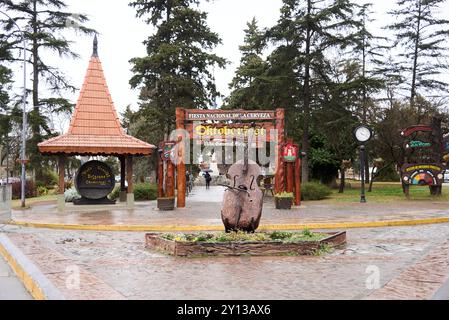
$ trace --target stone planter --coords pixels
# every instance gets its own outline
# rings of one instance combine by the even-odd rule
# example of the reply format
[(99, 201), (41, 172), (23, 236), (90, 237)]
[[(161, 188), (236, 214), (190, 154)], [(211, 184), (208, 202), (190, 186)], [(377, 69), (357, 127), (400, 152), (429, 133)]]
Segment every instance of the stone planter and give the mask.
[(339, 232), (329, 232), (328, 236), (318, 241), (310, 241), (286, 242), (274, 241), (244, 242), (240, 241), (224, 242), (186, 242), (163, 239), (160, 234), (154, 233), (145, 234), (146, 248), (156, 250), (170, 255), (184, 257), (207, 256), (237, 256), (241, 255), (264, 256), (291, 255), (313, 255), (325, 245), (331, 248), (339, 247), (346, 244), (346, 231)]
[(275, 203), (276, 209), (291, 209), (293, 198), (287, 197), (275, 197)]
[(169, 198), (158, 198), (157, 201), (157, 205), (158, 209), (163, 211), (170, 210), (174, 210), (175, 202), (175, 198), (173, 197)]

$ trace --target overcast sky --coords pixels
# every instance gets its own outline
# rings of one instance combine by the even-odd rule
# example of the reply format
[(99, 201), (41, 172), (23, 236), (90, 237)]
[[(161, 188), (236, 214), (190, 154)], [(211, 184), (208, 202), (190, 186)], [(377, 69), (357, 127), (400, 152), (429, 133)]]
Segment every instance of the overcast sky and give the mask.
[[(88, 15), (90, 19), (87, 26), (94, 28), (100, 33), (99, 40), (99, 54), (112, 97), (118, 111), (122, 112), (127, 105), (131, 104), (133, 109), (137, 109), (138, 90), (132, 90), (129, 85), (129, 80), (132, 76), (129, 60), (134, 57), (143, 57), (146, 53), (142, 43), (153, 31), (144, 21), (135, 17), (135, 10), (128, 6), (129, 0), (65, 0), (72, 12), (84, 13)], [(214, 51), (219, 55), (231, 61), (225, 70), (215, 69), (216, 84), (220, 92), (225, 95), (229, 93), (228, 85), (240, 60), (239, 45), (243, 42), (245, 25), (255, 16), (261, 28), (272, 26), (278, 20), (281, 0), (215, 0), (201, 5), (202, 10), (208, 12), (208, 23), (212, 31), (216, 32), (221, 36), (223, 43)], [(92, 50), (92, 37), (88, 37), (69, 33), (66, 37), (74, 41), (73, 50), (82, 56), (77, 60), (60, 59), (54, 55), (45, 55), (45, 60), (55, 66), (61, 67), (76, 87), (81, 87)], [(386, 12), (394, 7), (395, 0), (371, 0), (376, 4), (372, 7), (377, 21), (371, 27), (372, 32), (379, 32), (378, 26), (386, 24)], [(449, 15), (449, 5), (446, 4), (442, 12), (447, 18)], [(67, 96), (75, 101), (78, 94)], [(354, 0), (362, 5), (367, 0)], [(21, 86), (21, 81), (17, 82), (16, 88)]]

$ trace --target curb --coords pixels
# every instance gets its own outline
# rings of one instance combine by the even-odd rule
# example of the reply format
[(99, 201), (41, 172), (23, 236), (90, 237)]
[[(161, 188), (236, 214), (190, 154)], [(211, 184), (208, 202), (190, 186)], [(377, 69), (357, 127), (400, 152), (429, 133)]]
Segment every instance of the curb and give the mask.
[(0, 234), (0, 255), (4, 257), (7, 262), (16, 275), (23, 284), (27, 290), (35, 300), (66, 300), (60, 292), (45, 276), (34, 263), (29, 260), (11, 241), (5, 234)]
[(431, 299), (432, 300), (449, 300), (449, 279), (442, 284), (442, 285), (433, 296)]
[[(82, 225), (70, 224), (36, 223), (21, 221), (12, 221), (8, 224), (25, 227), (67, 230), (105, 231), (144, 232), (142, 231), (166, 232), (201, 231), (223, 231), (224, 228), (220, 225), (205, 226), (199, 225), (186, 225), (182, 226), (170, 225)], [(409, 226), (444, 223), (449, 223), (449, 217), (440, 217), (436, 218), (405, 220), (375, 221), (357, 222), (321, 223), (287, 224), (271, 224), (261, 225), (258, 229), (263, 231), (278, 230), (290, 230), (313, 229), (339, 229), (362, 228), (388, 227), (395, 226)]]

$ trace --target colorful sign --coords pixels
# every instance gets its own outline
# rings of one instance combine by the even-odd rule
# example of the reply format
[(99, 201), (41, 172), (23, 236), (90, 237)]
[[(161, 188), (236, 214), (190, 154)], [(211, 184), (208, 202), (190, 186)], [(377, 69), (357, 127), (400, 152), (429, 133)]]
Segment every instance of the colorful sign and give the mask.
[(443, 173), (445, 169), (441, 164), (407, 164), (402, 167), (402, 179), (404, 183), (409, 185), (430, 186), (440, 186), (443, 182), (444, 177)]
[(427, 142), (425, 142), (417, 140), (412, 140), (405, 146), (408, 148), (424, 148), (431, 147), (431, 143)]
[(283, 151), (283, 157), (285, 162), (295, 162), (297, 157), (297, 148), (293, 144), (289, 143), (285, 145)]
[(420, 125), (417, 125), (409, 127), (406, 129), (401, 131), (401, 135), (404, 137), (407, 137), (416, 132), (432, 132), (432, 127), (428, 126)]
[(235, 127), (224, 125), (226, 126), (219, 126), (212, 124), (201, 124), (194, 126), (194, 134), (198, 136), (224, 136), (233, 138), (234, 137), (238, 138), (239, 137), (248, 137), (251, 131), (249, 130), (253, 129), (252, 131), (254, 136), (267, 136), (267, 131), (265, 128), (256, 126), (257, 127), (253, 128), (249, 125), (240, 127)]
[(237, 120), (272, 120), (276, 118), (276, 113), (273, 111), (242, 111), (244, 110), (236, 111), (221, 111), (223, 110), (216, 111), (186, 110), (186, 120), (191, 121), (201, 121), (214, 120), (218, 121)]
[(170, 141), (166, 141), (168, 142), (164, 142), (162, 148), (162, 158), (164, 161), (168, 161), (169, 160), (173, 149), (176, 144), (176, 142)]

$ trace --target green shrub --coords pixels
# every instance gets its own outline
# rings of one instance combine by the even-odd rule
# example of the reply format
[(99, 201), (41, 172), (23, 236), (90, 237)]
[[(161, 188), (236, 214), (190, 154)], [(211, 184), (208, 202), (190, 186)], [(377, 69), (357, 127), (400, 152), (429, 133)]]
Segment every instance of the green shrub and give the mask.
[[(25, 197), (28, 198), (36, 197), (37, 195), (37, 191), (36, 186), (34, 182), (30, 180), (26, 180), (25, 189)], [(12, 199), (20, 199), (21, 197), (21, 182), (20, 181), (12, 183)]]
[(293, 193), (289, 192), (291, 193), (287, 192), (283, 192), (275, 194), (275, 197), (280, 198), (292, 198), (294, 197)]
[(42, 173), (41, 177), (36, 182), (36, 186), (41, 187), (47, 187), (45, 188), (51, 187), (58, 184), (58, 182), (59, 178), (57, 173), (51, 170), (44, 170)]
[(37, 188), (37, 192), (38, 196), (43, 196), (48, 194), (48, 189), (46, 187), (42, 186), (38, 186)]
[(301, 186), (301, 199), (304, 200), (320, 200), (324, 199), (329, 196), (332, 192), (330, 188), (322, 184), (314, 182), (308, 182), (310, 183), (306, 183)]
[(77, 188), (69, 188), (71, 189), (67, 189), (64, 193), (65, 202), (72, 202), (76, 199), (80, 199), (81, 197), (81, 196), (76, 189)]
[(400, 177), (398, 173), (395, 169), (393, 165), (390, 165), (378, 173), (380, 174), (379, 175), (375, 177), (375, 181), (380, 182), (397, 182), (401, 181)]
[(120, 186), (116, 186), (113, 190), (109, 195), (108, 198), (112, 200), (115, 200), (119, 198), (120, 190)]
[[(157, 184), (141, 183), (139, 184), (135, 184), (134, 187), (134, 197), (136, 201), (141, 201), (156, 200), (157, 198)], [(110, 200), (115, 200), (119, 198), (120, 190), (120, 186), (116, 186), (109, 196)]]

